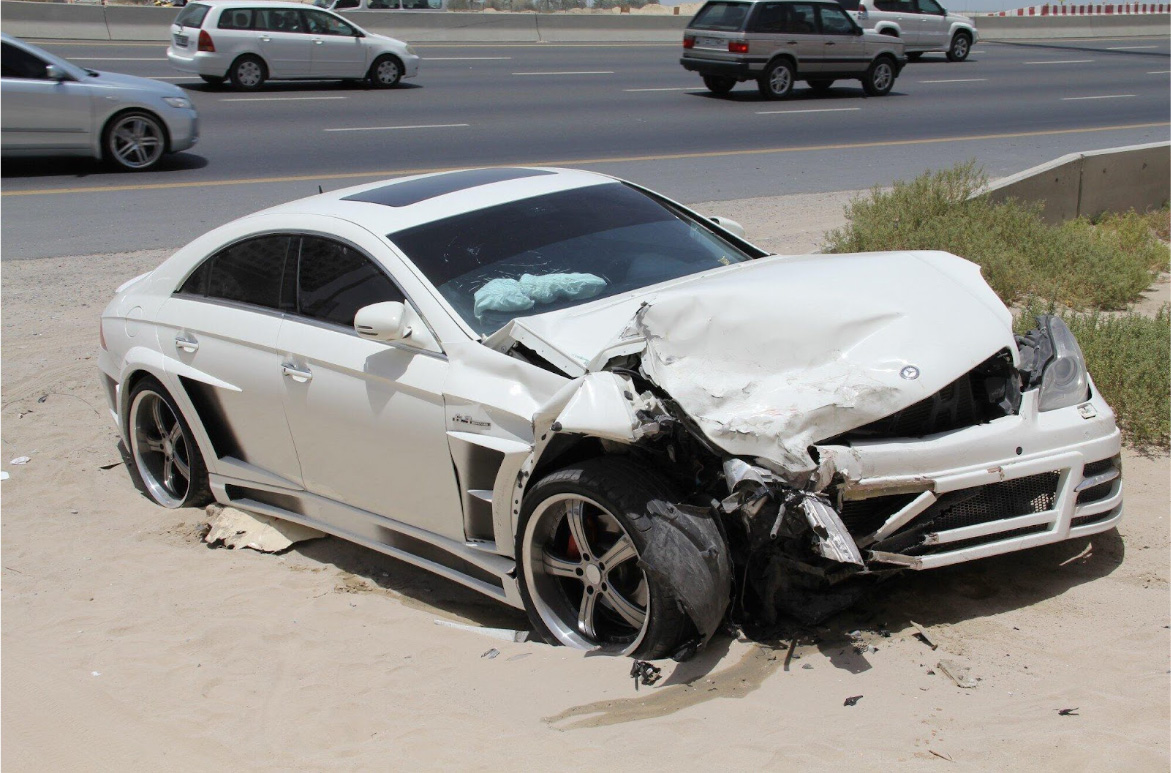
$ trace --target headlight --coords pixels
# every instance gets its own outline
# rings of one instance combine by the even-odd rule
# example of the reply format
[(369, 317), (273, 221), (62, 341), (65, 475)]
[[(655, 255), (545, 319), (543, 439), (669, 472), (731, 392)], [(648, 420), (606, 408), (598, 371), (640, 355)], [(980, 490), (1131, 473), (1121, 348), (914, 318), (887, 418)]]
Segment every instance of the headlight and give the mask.
[(1049, 336), (1053, 347), (1053, 356), (1046, 365), (1042, 375), (1039, 399), (1039, 410), (1046, 411), (1074, 406), (1088, 399), (1088, 375), (1083, 354), (1075, 338), (1062, 319), (1050, 315), (1047, 319)]
[(192, 104), (187, 98), (181, 97), (164, 97), (163, 101), (172, 107), (180, 109), (191, 108)]
[(406, 53), (410, 55), (416, 55), (416, 53), (414, 49), (409, 45), (405, 46)]

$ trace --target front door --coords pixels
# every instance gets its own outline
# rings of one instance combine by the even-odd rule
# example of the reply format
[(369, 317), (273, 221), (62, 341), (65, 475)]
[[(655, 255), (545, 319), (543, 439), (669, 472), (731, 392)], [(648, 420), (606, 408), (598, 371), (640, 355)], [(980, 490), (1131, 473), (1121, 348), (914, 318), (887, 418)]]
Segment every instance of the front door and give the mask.
[(363, 38), (357, 37), (357, 30), (340, 18), (321, 11), (307, 10), (305, 14), (312, 43), (312, 73), (314, 77), (332, 77), (355, 78), (364, 76), (367, 70), (366, 49), (363, 43)]
[(462, 506), (446, 434), (446, 419), (442, 392), (449, 365), (443, 354), (359, 338), (353, 328), (354, 313), (366, 305), (387, 301), (406, 301), (401, 291), (367, 256), (350, 244), (323, 237), (304, 236), (299, 254), (299, 311), (285, 319), (277, 339), (288, 369), (283, 388), (285, 409), (303, 469), (306, 489), (331, 499), (463, 542)]
[(3, 143), (6, 148), (61, 150), (88, 148), (93, 143), (91, 94), (89, 86), (71, 79), (60, 81), (49, 78), (47, 72), (48, 63), (31, 53), (5, 41), (2, 45), (2, 72), (0, 76), (0, 123)]
[(857, 26), (841, 8), (824, 5), (819, 5), (820, 27), (823, 37), (823, 72), (842, 75), (855, 74), (866, 69), (868, 58), (862, 36), (856, 34)]

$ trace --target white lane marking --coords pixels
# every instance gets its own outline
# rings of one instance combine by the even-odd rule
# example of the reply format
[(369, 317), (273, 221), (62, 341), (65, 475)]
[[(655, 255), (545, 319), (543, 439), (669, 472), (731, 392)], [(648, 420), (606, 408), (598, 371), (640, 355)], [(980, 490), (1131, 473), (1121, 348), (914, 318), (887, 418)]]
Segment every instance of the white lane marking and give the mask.
[(1096, 100), (1101, 99), (1126, 98), (1135, 97), (1138, 95), (1132, 94), (1119, 94), (1115, 95), (1086, 96), (1080, 97), (1072, 97), (1062, 98), (1062, 101)]
[(851, 111), (857, 111), (861, 109), (857, 107), (852, 107), (848, 108), (835, 108), (815, 109), (793, 110), (767, 111), (757, 111), (757, 115), (797, 114), (808, 113), (836, 112)]
[(398, 126), (362, 127), (342, 128), (329, 128), (322, 130), (326, 132), (347, 132), (370, 131), (400, 130), (419, 129), (429, 129), (469, 127), (470, 124), (462, 123), (460, 124), (416, 125)]
[(1066, 64), (1085, 63), (1090, 63), (1094, 61), (1093, 59), (1080, 59), (1078, 60), (1054, 60), (1032, 61), (1027, 61), (1023, 64), (1030, 65)]
[(1114, 51), (1123, 50), (1129, 50), (1152, 49), (1158, 48), (1158, 46), (1152, 45), (1148, 45), (1146, 46), (1124, 46), (1108, 47), (1104, 50)]
[(987, 52), (984, 50), (970, 50), (969, 53), (972, 54), (982, 54)]
[(1148, 72), (1145, 74), (1166, 74), (1171, 73), (1171, 70), (1165, 70), (1163, 71), (1154, 71)]
[(431, 62), (436, 61), (483, 61), (506, 60), (512, 60), (511, 56), (495, 56), (473, 57), (436, 57), (428, 56), (423, 58), (423, 61)]
[(624, 89), (623, 92), (658, 92), (681, 91), (691, 91), (696, 89), (696, 87), (673, 87), (671, 88), (638, 88)]
[(219, 100), (222, 102), (245, 102), (268, 101), (308, 101), (331, 100), (343, 100), (348, 97), (343, 96), (317, 96), (313, 97), (240, 97), (226, 98)]
[(548, 76), (571, 75), (591, 75), (614, 74), (614, 71), (545, 71), (543, 72), (513, 72), (512, 75), (517, 76)]
[(73, 61), (98, 61), (121, 62), (144, 61), (164, 62), (168, 60), (164, 57), (136, 58), (120, 57), (69, 57)]
[(197, 80), (199, 76), (191, 75), (186, 76), (139, 76), (144, 77), (157, 80)]
[(989, 80), (986, 78), (973, 78), (971, 79), (951, 79), (929, 80), (923, 80), (916, 82), (922, 84), (958, 83), (977, 82), (983, 82)]

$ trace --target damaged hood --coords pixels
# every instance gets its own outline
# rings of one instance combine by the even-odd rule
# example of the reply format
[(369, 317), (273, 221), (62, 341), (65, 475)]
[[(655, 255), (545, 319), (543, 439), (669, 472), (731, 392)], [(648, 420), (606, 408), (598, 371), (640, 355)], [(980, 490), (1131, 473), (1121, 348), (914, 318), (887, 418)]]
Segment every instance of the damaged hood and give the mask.
[(713, 443), (733, 455), (754, 457), (790, 473), (814, 468), (807, 450), (811, 444), (880, 419), (928, 397), (1005, 347), (1016, 357), (1009, 312), (982, 279), (977, 265), (941, 251), (766, 258), (690, 277), (646, 291), (513, 321), (485, 343), (502, 351), (519, 341), (573, 377), (601, 369), (614, 355), (641, 354), (643, 373), (672, 397)]

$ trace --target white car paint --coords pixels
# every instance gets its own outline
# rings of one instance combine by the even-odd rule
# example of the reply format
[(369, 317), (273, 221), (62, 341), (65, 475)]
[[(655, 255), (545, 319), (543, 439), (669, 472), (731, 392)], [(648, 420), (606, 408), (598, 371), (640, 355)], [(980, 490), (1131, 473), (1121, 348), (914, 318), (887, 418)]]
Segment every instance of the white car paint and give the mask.
[[(351, 199), (413, 182), (443, 182), (443, 175), (410, 177), (313, 196), (239, 219), (194, 240), (149, 274), (123, 286), (101, 316), (105, 346), (99, 356), (112, 416), (124, 434), (129, 380), (144, 372), (163, 382), (192, 427), (218, 501), (318, 528), (430, 569), (514, 606), (521, 606), (514, 553), (519, 507), (545, 452), (562, 437), (597, 437), (606, 448), (634, 447), (656, 437), (667, 414), (693, 423), (720, 457), (733, 495), (743, 482), (802, 494), (804, 517), (829, 533), (818, 549), (825, 556), (865, 556), (864, 571), (900, 566), (922, 569), (1109, 530), (1122, 516), (1117, 468), (1103, 480), (1083, 467), (1110, 463), (1121, 447), (1112, 411), (1093, 387), (1083, 404), (1040, 412), (1035, 388), (1025, 390), (1018, 410), (994, 419), (920, 437), (846, 438), (850, 431), (918, 403), (1002, 352), (1016, 369), (1022, 358), (1008, 312), (967, 260), (934, 252), (761, 257), (543, 314), (519, 316), (489, 336), (480, 336), (388, 235), (512, 202), (616, 183), (613, 178), (574, 170), (514, 170), (534, 176), (478, 183), (396, 206)], [(319, 234), (343, 241), (376, 262), (402, 289), (412, 327), (424, 332), (389, 343), (286, 312), (175, 293), (206, 257), (247, 237), (274, 233)], [(922, 557), (870, 550), (950, 492), (1017, 482), (1036, 475), (1053, 476), (1052, 505), (924, 536), (937, 549)], [(894, 494), (911, 496), (874, 534), (848, 534), (835, 509), (857, 500)], [(238, 456), (219, 449), (190, 395), (193, 382), (215, 391), (240, 449)], [(641, 391), (618, 363), (640, 359), (642, 376), (656, 389)], [(1077, 490), (1099, 480), (1109, 489), (1093, 502), (1078, 502)], [(513, 355), (519, 342), (551, 364), (545, 368)], [(707, 224), (722, 239), (737, 237)]]
[(847, 11), (863, 28), (883, 34), (895, 36), (904, 41), (908, 53), (947, 52), (956, 34), (963, 33), (969, 36), (969, 48), (979, 40), (975, 23), (969, 17), (949, 12), (933, 0), (859, 0), (856, 10)]

